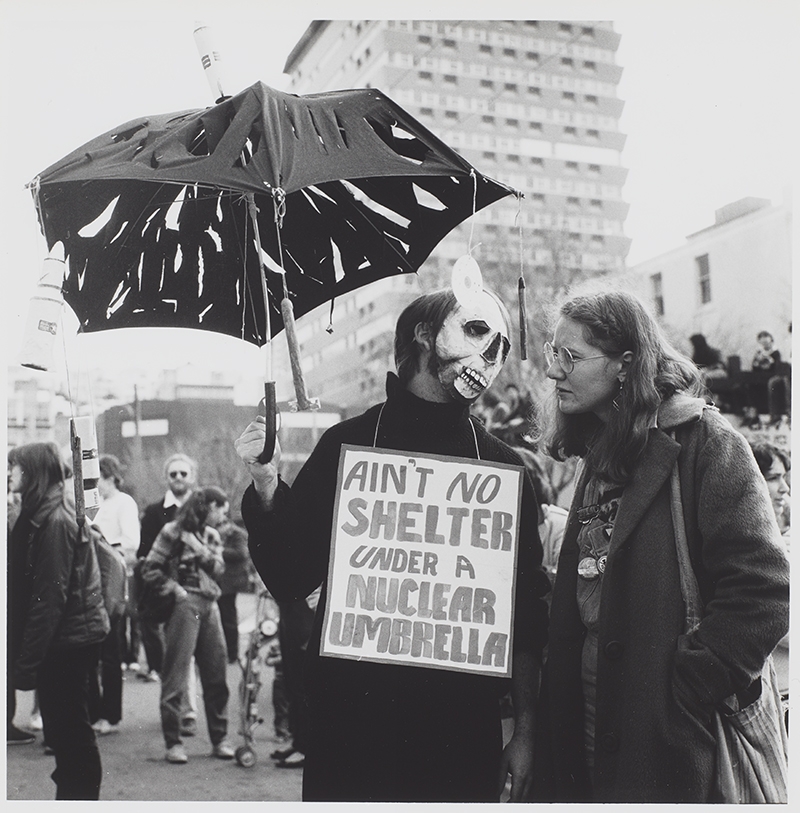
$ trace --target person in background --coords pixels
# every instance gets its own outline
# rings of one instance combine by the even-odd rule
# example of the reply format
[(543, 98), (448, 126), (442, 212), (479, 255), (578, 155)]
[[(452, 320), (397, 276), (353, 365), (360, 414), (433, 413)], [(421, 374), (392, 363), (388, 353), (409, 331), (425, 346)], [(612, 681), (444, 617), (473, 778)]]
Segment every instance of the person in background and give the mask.
[[(537, 530), (535, 495), (528, 479), (523, 477), (514, 615), (513, 669), (510, 680), (463, 672), (319, 656), (322, 621), (328, 601), (327, 586), (332, 521), (341, 446), (346, 443), (420, 454), (461, 457), (521, 465), (519, 455), (470, 417), (470, 406), (496, 378), (510, 350), (508, 313), (498, 299), (485, 288), (470, 307), (461, 306), (451, 289), (418, 296), (401, 314), (396, 325), (394, 346), (397, 375), (388, 373), (386, 401), (326, 431), (291, 486), (279, 479), (280, 445), (267, 465), (257, 461), (264, 448), (264, 418), (251, 422), (234, 444), (253, 480), (243, 496), (242, 509), (254, 565), (277, 601), (302, 599), (323, 586), (304, 663), (310, 719), (303, 779), (304, 801), (497, 801), (508, 773), (512, 774), (511, 800), (523, 799), (532, 774), (533, 710), (541, 653), (547, 637), (547, 609), (543, 597), (550, 587), (541, 566), (542, 552)], [(514, 703), (514, 732), (503, 749), (500, 699), (510, 688)]]
[[(133, 498), (119, 489), (123, 485), (122, 468), (118, 459), (112, 455), (101, 455), (99, 459), (100, 477), (98, 483), (101, 505), (94, 519), (94, 523), (112, 546), (120, 550), (125, 558), (126, 566), (131, 577), (140, 539), (140, 528), (138, 508)], [(122, 716), (122, 675), (126, 614), (110, 618), (111, 630), (101, 648), (101, 667), (99, 681), (92, 682), (90, 707), (94, 730), (101, 735), (116, 733)]]
[(763, 330), (757, 334), (757, 347), (752, 360), (752, 379), (747, 386), (746, 391), (745, 424), (756, 430), (761, 427), (760, 415), (769, 413), (772, 424), (778, 424), (785, 409), (785, 399), (778, 397), (778, 390), (782, 391), (779, 395), (785, 395), (785, 390), (777, 373), (782, 372), (785, 366), (781, 362), (781, 352), (775, 347), (773, 335), (769, 331)]
[(692, 361), (701, 372), (704, 378), (712, 377), (725, 374), (726, 370), (721, 351), (709, 345), (704, 335), (699, 332), (690, 336), (690, 341), (693, 347)]
[(279, 614), (278, 635), (280, 650), (280, 689), (284, 694), (288, 716), (288, 729), (291, 741), (286, 748), (278, 748), (269, 755), (279, 768), (302, 768), (305, 764), (305, 754), (309, 733), (308, 700), (305, 689), (305, 664), (307, 648), (312, 632), (316, 608), (320, 592), (318, 587), (308, 598), (291, 601), (278, 601)]
[[(22, 729), (14, 724), (16, 713), (16, 694), (13, 678), (13, 659), (11, 645), (12, 636), (11, 619), (12, 614), (10, 602), (11, 590), (10, 582), (12, 570), (12, 546), (9, 541), (7, 545), (7, 647), (7, 745), (22, 745), (34, 743), (37, 737), (30, 731)], [(8, 472), (7, 503), (7, 540), (11, 540), (11, 534), (21, 510), (21, 502), (19, 493), (11, 490), (11, 467), (9, 463)], [(41, 729), (41, 718), (38, 712), (38, 703), (35, 703), (36, 714), (32, 716), (32, 723), (34, 718), (39, 730)]]
[[(790, 455), (770, 442), (750, 440), (750, 444), (758, 467), (765, 479), (787, 557), (790, 552), (790, 496), (789, 473), (791, 469)], [(787, 633), (778, 644), (773, 654), (778, 686), (784, 705), (786, 721), (788, 728), (789, 662), (789, 634)]]
[(773, 372), (778, 364), (781, 360), (781, 351), (774, 346), (774, 338), (769, 331), (763, 330), (757, 334), (757, 341), (758, 345), (752, 361), (752, 369), (767, 372)]
[(101, 455), (99, 462), (101, 475), (98, 486), (102, 502), (95, 520), (111, 544), (120, 546), (125, 559), (128, 576), (128, 603), (121, 636), (121, 655), (123, 668), (138, 672), (141, 635), (135, 603), (136, 591), (134, 581), (134, 570), (141, 538), (141, 527), (138, 507), (133, 497), (120, 489), (124, 483), (122, 465), (115, 455)]
[[(553, 591), (548, 654), (539, 707), (536, 800), (602, 803), (705, 803), (712, 800), (715, 760), (712, 714), (716, 703), (735, 694), (742, 708), (754, 699), (767, 658), (788, 629), (789, 571), (765, 484), (744, 438), (703, 397), (699, 370), (665, 341), (656, 322), (637, 298), (623, 291), (573, 296), (561, 306), (552, 340), (544, 348), (548, 376), (556, 385), (546, 448), (558, 461), (577, 455), (581, 462)], [(686, 536), (703, 603), (699, 628), (687, 634), (673, 523), (671, 477), (677, 470)]]
[(239, 658), (239, 624), (236, 599), (238, 593), (248, 591), (250, 584), (250, 561), (246, 533), (228, 517), (229, 503), (227, 495), (218, 487), (207, 487), (205, 491), (212, 503), (218, 510), (209, 515), (208, 525), (215, 529), (221, 538), (224, 569), (217, 581), (222, 594), (217, 599), (226, 646), (228, 663), (237, 663)]
[[(179, 509), (191, 495), (197, 476), (197, 463), (184, 454), (178, 453), (168, 458), (164, 465), (164, 473), (167, 487), (164, 497), (160, 501), (147, 505), (142, 514), (141, 523), (140, 543), (137, 552), (137, 560), (141, 561), (147, 556), (158, 534), (166, 523), (174, 520)], [(142, 679), (158, 682), (163, 660), (164, 639), (161, 625), (143, 621), (139, 625), (147, 663), (147, 670), (139, 675)], [(187, 727), (196, 726), (196, 722), (192, 722)]]
[(75, 516), (65, 503), (64, 472), (58, 448), (52, 443), (31, 443), (9, 450), (10, 488), (21, 495), (21, 512), (11, 533), (9, 582), (10, 658), (13, 664), (13, 685), (20, 690), (37, 689), (45, 739), (55, 756), (56, 767), (52, 775), (58, 800), (99, 800), (102, 772), (100, 754), (89, 717), (88, 698), (90, 676), (97, 670), (101, 644), (111, 629), (105, 609), (95, 549), (88, 534), (77, 526)]
[(188, 759), (182, 740), (183, 713), (187, 682), (193, 655), (199, 669), (206, 718), (213, 756), (222, 759), (233, 759), (234, 751), (227, 738), (227, 703), (229, 695), (226, 679), (226, 652), (217, 599), (221, 592), (215, 580), (223, 571), (222, 545), (219, 535), (212, 526), (221, 522), (222, 506), (215, 502), (216, 497), (203, 488), (191, 494), (180, 508), (175, 519), (162, 528), (144, 562), (142, 577), (161, 592), (172, 591), (175, 595), (174, 610), (165, 625), (165, 642), (160, 705), (162, 730), (166, 745), (166, 761), (175, 764), (187, 763)]

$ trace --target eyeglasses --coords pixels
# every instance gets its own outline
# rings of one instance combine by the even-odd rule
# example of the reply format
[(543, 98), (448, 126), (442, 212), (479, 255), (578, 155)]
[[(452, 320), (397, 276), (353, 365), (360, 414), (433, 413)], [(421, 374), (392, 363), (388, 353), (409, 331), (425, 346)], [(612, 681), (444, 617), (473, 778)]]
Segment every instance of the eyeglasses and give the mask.
[(543, 353), (546, 365), (549, 367), (557, 360), (564, 373), (568, 374), (572, 372), (576, 363), (587, 360), (607, 357), (606, 354), (576, 359), (573, 357), (571, 351), (566, 347), (554, 348), (550, 342), (546, 342), (543, 347)]
[(189, 473), (185, 471), (170, 471), (168, 476), (172, 479), (179, 477), (187, 478), (189, 475)]

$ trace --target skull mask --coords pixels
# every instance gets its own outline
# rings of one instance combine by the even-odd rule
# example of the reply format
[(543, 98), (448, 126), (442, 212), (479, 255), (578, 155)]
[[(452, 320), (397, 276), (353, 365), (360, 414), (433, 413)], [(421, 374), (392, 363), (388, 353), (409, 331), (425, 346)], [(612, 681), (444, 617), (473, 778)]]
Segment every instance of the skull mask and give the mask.
[(450, 397), (461, 402), (471, 402), (478, 398), (492, 383), (506, 360), (510, 347), (506, 319), (497, 301), (484, 290), (473, 307), (467, 308), (459, 304), (446, 318), (436, 337), (434, 352), (431, 362), (434, 367), (432, 371)]

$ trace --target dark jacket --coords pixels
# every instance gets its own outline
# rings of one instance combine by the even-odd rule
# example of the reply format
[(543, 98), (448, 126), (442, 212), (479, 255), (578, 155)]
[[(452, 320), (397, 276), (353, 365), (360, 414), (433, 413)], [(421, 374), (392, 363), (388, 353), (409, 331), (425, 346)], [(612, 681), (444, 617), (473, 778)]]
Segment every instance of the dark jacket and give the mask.
[[(576, 600), (578, 554), (576, 513), (588, 478), (585, 471), (578, 482), (562, 547), (552, 601), (549, 650), (541, 697), (536, 799), (630, 803), (708, 802), (714, 772), (714, 738), (709, 727), (713, 704), (752, 685), (766, 659), (788, 628), (789, 563), (779, 546), (779, 534), (765, 485), (746, 442), (714, 408), (707, 408), (701, 400), (678, 395), (665, 403), (618, 509), (602, 584), (597, 679), (594, 788), (590, 790), (583, 749), (583, 703), (580, 657), (585, 635)], [(704, 619), (694, 634), (684, 635), (684, 615), (670, 506), (670, 472), (678, 459), (687, 537), (704, 604)], [(667, 433), (676, 429), (676, 441)]]
[(165, 508), (162, 501), (147, 505), (142, 513), (140, 531), (140, 543), (137, 553), (137, 558), (141, 559), (147, 556), (157, 536), (166, 523), (174, 520), (178, 511), (178, 505), (172, 505)]
[(216, 529), (221, 538), (223, 547), (222, 553), (225, 566), (222, 574), (217, 580), (223, 595), (248, 591), (250, 584), (250, 573), (251, 569), (247, 533), (232, 521), (228, 520)]
[(38, 667), (50, 651), (71, 649), (101, 642), (111, 629), (104, 605), (99, 570), (94, 546), (89, 535), (79, 531), (74, 517), (64, 503), (63, 486), (57, 485), (50, 489), (41, 504), (31, 516), (23, 511), (14, 527), (10, 543), (13, 549), (9, 558), (13, 571), (9, 573), (10, 610), (14, 615), (10, 624), (9, 656), (14, 658), (14, 685), (23, 690), (35, 688)]

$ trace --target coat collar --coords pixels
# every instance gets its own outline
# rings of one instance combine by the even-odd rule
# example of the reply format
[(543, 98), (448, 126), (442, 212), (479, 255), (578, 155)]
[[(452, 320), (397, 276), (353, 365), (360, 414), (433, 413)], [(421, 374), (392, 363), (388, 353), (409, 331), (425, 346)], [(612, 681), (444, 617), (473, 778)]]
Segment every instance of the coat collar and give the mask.
[(681, 393), (677, 393), (662, 403), (658, 411), (657, 425), (650, 429), (649, 437), (643, 453), (636, 466), (636, 471), (630, 484), (625, 487), (611, 539), (611, 548), (617, 548), (625, 542), (644, 515), (657, 494), (667, 481), (680, 452), (681, 445), (668, 433), (676, 427), (701, 420), (704, 409), (709, 408), (704, 400)]

